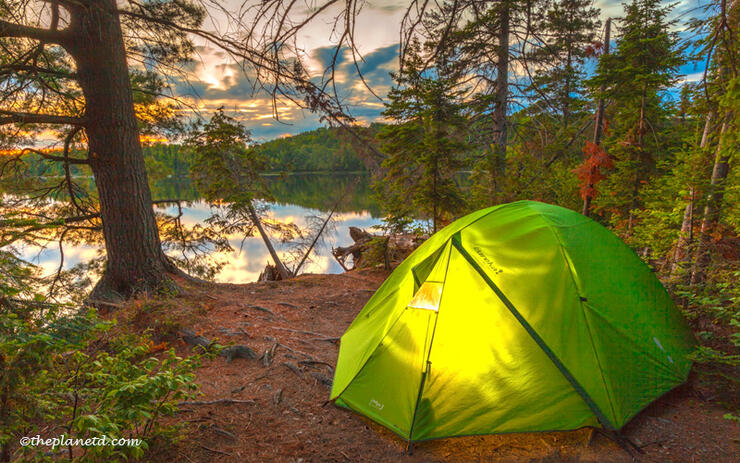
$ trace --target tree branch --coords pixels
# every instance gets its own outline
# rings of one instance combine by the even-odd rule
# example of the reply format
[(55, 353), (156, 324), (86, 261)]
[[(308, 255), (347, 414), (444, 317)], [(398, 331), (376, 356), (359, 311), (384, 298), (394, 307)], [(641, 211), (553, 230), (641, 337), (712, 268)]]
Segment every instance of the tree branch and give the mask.
[(0, 66), (0, 75), (5, 75), (17, 72), (24, 72), (44, 74), (69, 79), (77, 79), (76, 73), (70, 73), (63, 71), (53, 70), (31, 65), (17, 64), (11, 64), (9, 65)]
[(31, 124), (35, 123), (44, 124), (58, 124), (80, 126), (84, 126), (86, 121), (82, 118), (67, 116), (43, 114), (19, 112), (0, 110), (0, 125), (5, 125), (14, 123), (25, 124)]
[(48, 160), (58, 162), (62, 162), (72, 164), (89, 164), (89, 159), (74, 158), (51, 155), (41, 150), (32, 148), (25, 148), (21, 151), (21, 155), (28, 153), (33, 153), (38, 155)]
[(0, 20), (0, 37), (13, 37), (33, 39), (49, 43), (63, 44), (68, 36), (64, 31), (52, 30), (32, 27)]

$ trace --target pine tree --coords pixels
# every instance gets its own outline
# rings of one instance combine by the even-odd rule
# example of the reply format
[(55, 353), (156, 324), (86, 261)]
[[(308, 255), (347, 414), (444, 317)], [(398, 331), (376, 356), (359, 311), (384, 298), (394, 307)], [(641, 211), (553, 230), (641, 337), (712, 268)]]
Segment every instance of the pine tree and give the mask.
[(534, 51), (531, 58), (538, 64), (538, 69), (533, 73), (532, 88), (535, 100), (543, 100), (540, 105), (558, 114), (563, 131), (567, 131), (574, 113), (578, 112), (585, 103), (583, 96), (584, 63), (588, 55), (589, 46), (594, 42), (596, 29), (600, 26), (599, 9), (594, 7), (592, 0), (556, 0), (546, 12), (542, 25), (543, 46)]
[(485, 147), (480, 160), (475, 166), (474, 180), (474, 200), (481, 205), (503, 200), (507, 173), (507, 152), (511, 135), (510, 113), (512, 100), (520, 87), (512, 84), (512, 67), (525, 68), (528, 55), (525, 51), (532, 41), (521, 40), (537, 28), (541, 20), (542, 2), (525, 2), (517, 0), (499, 0), (495, 1), (471, 1), (465, 11), (469, 14), (460, 16), (470, 18), (451, 35), (458, 65), (473, 83), (472, 103), (480, 117), (477, 143)]
[(463, 155), (467, 148), (466, 143), (460, 139), (459, 133), (463, 131), (465, 120), (458, 98), (460, 93), (455, 75), (441, 63), (433, 69), (425, 71), (420, 47), (417, 42), (408, 52), (402, 72), (394, 76), (395, 84), (388, 97), (390, 101), (382, 115), (393, 123), (381, 129), (378, 135), (382, 150), (387, 156), (383, 163), (384, 177), (375, 186), (392, 226), (403, 225), (408, 217), (430, 220), (432, 232), (460, 213), (464, 206), (462, 193), (454, 178), (456, 173), (465, 166)]
[(254, 204), (254, 199), (270, 199), (264, 180), (259, 174), (267, 164), (263, 156), (247, 146), (251, 141), (251, 134), (237, 121), (223, 112), (223, 108), (219, 108), (204, 127), (194, 127), (187, 143), (193, 150), (195, 155), (191, 175), (198, 189), (209, 202), (218, 203), (226, 203), (227, 217), (235, 217), (238, 222), (247, 222), (258, 231), (273, 261), (281, 279), (289, 279), (292, 275), (283, 264), (263, 226), (258, 209)]
[(634, 226), (635, 212), (642, 207), (641, 188), (655, 172), (658, 161), (668, 156), (667, 144), (672, 143), (668, 129), (671, 106), (665, 102), (666, 91), (677, 82), (678, 68), (684, 61), (676, 32), (671, 31), (674, 22), (668, 19), (672, 6), (661, 6), (661, 0), (634, 0), (625, 6), (625, 14), (618, 29), (619, 35), (615, 52), (600, 60), (596, 74), (589, 82), (596, 96), (612, 101), (610, 133), (604, 143), (604, 147), (614, 161), (614, 170), (604, 182), (604, 189), (609, 193), (600, 195), (597, 201), (597, 207), (608, 211), (613, 225), (630, 237)]

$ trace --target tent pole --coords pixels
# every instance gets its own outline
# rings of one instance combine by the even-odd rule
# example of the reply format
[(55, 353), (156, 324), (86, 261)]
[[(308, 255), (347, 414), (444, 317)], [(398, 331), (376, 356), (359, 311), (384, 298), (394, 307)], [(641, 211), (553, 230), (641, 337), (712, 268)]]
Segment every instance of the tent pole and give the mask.
[(645, 454), (644, 450), (637, 445), (629, 438), (618, 431), (602, 428), (593, 428), (598, 432), (614, 442), (618, 445), (630, 455), (634, 461), (639, 461), (639, 454)]
[(498, 287), (462, 245), (459, 231), (451, 237), (452, 244), (462, 256), (492, 290), (530, 336), (542, 350), (570, 384), (574, 389), (583, 399), (586, 404), (592, 411), (598, 420), (605, 428), (614, 429), (609, 420), (586, 391), (539, 335)]

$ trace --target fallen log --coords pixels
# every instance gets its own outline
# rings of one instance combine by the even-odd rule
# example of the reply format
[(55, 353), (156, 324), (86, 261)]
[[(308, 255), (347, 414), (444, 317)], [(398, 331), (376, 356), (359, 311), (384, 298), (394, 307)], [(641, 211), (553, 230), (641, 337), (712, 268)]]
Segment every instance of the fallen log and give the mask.
[[(349, 233), (354, 242), (351, 246), (332, 248), (332, 254), (335, 259), (346, 272), (352, 269), (382, 266), (387, 269), (394, 267), (402, 261), (428, 237), (427, 235), (408, 234), (374, 235), (355, 227), (349, 227)], [(353, 268), (348, 268), (347, 259), (351, 256)]]

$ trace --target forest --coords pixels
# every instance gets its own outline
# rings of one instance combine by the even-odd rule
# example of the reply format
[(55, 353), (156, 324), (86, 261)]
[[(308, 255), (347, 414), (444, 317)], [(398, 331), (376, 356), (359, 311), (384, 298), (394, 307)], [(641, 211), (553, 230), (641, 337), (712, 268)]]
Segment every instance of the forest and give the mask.
[[(315, 130), (300, 133), (294, 136), (272, 140), (262, 143), (255, 143), (253, 148), (266, 163), (263, 168), (265, 173), (340, 172), (351, 172), (366, 171), (367, 167), (358, 155), (352, 143), (340, 128), (322, 127)], [(143, 154), (150, 177), (159, 178), (159, 174), (170, 175), (177, 177), (187, 177), (194, 159), (194, 153), (184, 144), (155, 142), (143, 146)], [(60, 164), (50, 164), (42, 156), (29, 154), (24, 165), (22, 174), (29, 177), (52, 176), (64, 176), (64, 166)], [(69, 170), (72, 176), (90, 175), (89, 171), (78, 165), (72, 165)], [(373, 137), (378, 125), (372, 127), (359, 129), (367, 132), (366, 136)]]
[[(376, 7), (357, 0), (318, 0), (305, 8), (280, 0), (238, 4), (189, 0), (0, 0), (0, 461), (169, 461), (183, 454), (190, 461), (318, 461), (398, 461), (386, 444), (393, 438), (331, 425), (347, 416), (333, 408), (326, 423), (301, 426), (287, 421), (320, 414), (336, 363), (338, 337), (401, 259), (389, 258), (390, 241), (410, 239), (414, 247), (462, 217), (488, 207), (526, 199), (561, 206), (595, 220), (627, 244), (661, 281), (696, 338), (687, 390), (659, 405), (686, 425), (676, 438), (651, 441), (644, 415), (624, 433), (638, 450), (656, 461), (690, 461), (680, 438), (696, 439), (691, 461), (732, 461), (740, 417), (740, 135), (740, 6), (736, 0), (702, 0), (698, 3), (630, 0), (601, 9), (592, 0), (455, 0), (386, 6), (396, 17), (393, 68), (370, 68), (371, 56), (362, 44), (363, 14)], [(239, 98), (264, 102), (266, 112), (279, 119), (283, 107), (300, 110), (316, 121), (309, 130), (265, 141), (249, 114), (218, 102), (205, 111), (196, 97), (179, 93), (190, 80), (209, 46), (248, 83)], [(301, 275), (310, 261), (321, 262), (322, 233), (338, 226), (337, 215), (365, 213), (383, 223), (366, 239), (362, 266), (340, 275)], [(527, 434), (485, 444), (493, 461), (629, 461), (608, 438), (583, 453), (573, 441), (560, 450)], [(270, 254), (263, 281), (226, 285), (215, 281), (225, 262), (210, 258), (216, 252), (235, 252), (251, 236)], [(22, 436), (85, 438), (103, 435), (141, 439), (138, 446), (21, 446)], [(425, 446), (413, 461), (471, 461), (476, 443), (461, 438), (461, 448)], [(281, 427), (312, 437), (245, 452), (243, 448), (280, 432)], [(28, 249), (53, 249), (59, 259), (50, 275), (23, 254)], [(313, 210), (303, 225), (279, 220), (273, 211), (282, 204)], [(252, 435), (232, 423), (243, 422), (260, 399), (255, 419), (274, 423)], [(305, 52), (322, 32), (330, 43), (321, 62)], [(184, 416), (223, 441), (200, 440), (179, 421)], [(193, 222), (182, 211), (196, 203), (208, 208), (210, 216)], [(380, 107), (372, 118), (357, 115), (358, 99)], [(236, 377), (239, 362), (249, 362), (248, 381), (210, 379)], [(70, 248), (91, 250), (83, 261), (70, 265)], [(718, 442), (697, 431), (701, 426), (715, 428)], [(317, 309), (337, 311), (318, 316), (300, 311)], [(275, 370), (275, 383), (259, 386)], [(210, 423), (203, 409), (218, 410)]]

